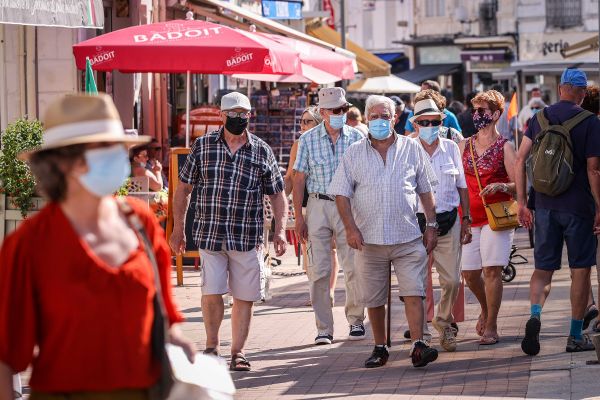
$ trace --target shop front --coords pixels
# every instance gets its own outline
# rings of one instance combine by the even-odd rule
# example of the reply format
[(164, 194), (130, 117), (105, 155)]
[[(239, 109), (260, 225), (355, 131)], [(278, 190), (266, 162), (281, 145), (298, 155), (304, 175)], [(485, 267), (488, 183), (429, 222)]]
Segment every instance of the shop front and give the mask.
[(521, 99), (524, 103), (527, 99), (527, 94), (533, 87), (539, 87), (542, 91), (544, 99), (548, 102), (555, 102), (558, 97), (558, 85), (560, 81), (560, 75), (565, 68), (580, 68), (586, 72), (591, 83), (599, 84), (597, 51), (579, 54), (574, 57), (565, 58), (561, 55), (561, 51), (571, 44), (576, 43), (597, 35), (597, 32), (547, 32), (545, 33), (524, 33), (519, 36), (519, 61), (512, 62), (510, 66), (492, 74), (494, 79), (508, 81), (511, 86), (519, 87), (521, 91)]

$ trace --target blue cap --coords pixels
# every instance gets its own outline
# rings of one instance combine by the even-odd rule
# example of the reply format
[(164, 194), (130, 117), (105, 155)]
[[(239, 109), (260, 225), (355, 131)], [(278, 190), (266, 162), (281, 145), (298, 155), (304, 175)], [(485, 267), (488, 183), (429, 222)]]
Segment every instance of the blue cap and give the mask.
[(562, 74), (560, 84), (568, 84), (577, 87), (587, 87), (587, 78), (585, 72), (578, 69), (565, 69)]

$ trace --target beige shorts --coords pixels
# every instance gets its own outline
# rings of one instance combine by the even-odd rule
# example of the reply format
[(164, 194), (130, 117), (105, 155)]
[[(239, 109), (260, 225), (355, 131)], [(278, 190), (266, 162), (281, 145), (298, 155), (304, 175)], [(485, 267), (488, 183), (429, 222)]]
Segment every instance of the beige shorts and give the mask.
[(230, 292), (234, 299), (253, 302), (261, 299), (261, 273), (264, 268), (262, 245), (259, 249), (255, 249), (245, 252), (230, 250), (213, 251), (200, 249), (201, 273), (201, 290), (203, 295), (222, 295)]
[(358, 293), (361, 304), (368, 308), (373, 308), (385, 305), (387, 301), (389, 267), (393, 264), (398, 283), (399, 296), (414, 296), (425, 297), (424, 283), (427, 272), (428, 257), (421, 238), (407, 243), (392, 245), (374, 245), (368, 244), (364, 245), (362, 251), (355, 251), (355, 265), (357, 276)]

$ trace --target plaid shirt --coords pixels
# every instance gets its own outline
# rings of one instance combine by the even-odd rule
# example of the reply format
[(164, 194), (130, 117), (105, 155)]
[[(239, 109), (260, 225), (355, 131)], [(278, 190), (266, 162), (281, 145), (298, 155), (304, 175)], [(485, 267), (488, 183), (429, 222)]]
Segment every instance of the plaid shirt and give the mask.
[(373, 148), (369, 139), (365, 139), (351, 146), (345, 154), (328, 190), (330, 195), (341, 195), (352, 199), (351, 204), (354, 218), (366, 244), (389, 245), (407, 243), (421, 236), (421, 233), (416, 215), (418, 194), (432, 192), (432, 186), (437, 184), (436, 176), (425, 151), (418, 142), (408, 137), (396, 135), (396, 139), (387, 151), (385, 163), (378, 151)]
[(197, 139), (194, 143), (190, 153), (179, 175), (180, 180), (197, 188), (197, 198), (192, 200), (195, 204), (195, 216), (193, 226), (193, 239), (200, 249), (219, 251), (224, 243), (223, 250), (249, 251), (263, 243), (263, 195), (272, 195), (283, 191), (284, 183), (277, 162), (271, 149), (264, 141), (252, 134), (248, 133), (248, 141), (233, 156), (223, 137), (222, 128)]
[(358, 141), (364, 137), (360, 131), (345, 124), (335, 144), (335, 151), (332, 151), (334, 147), (323, 123), (322, 123), (301, 135), (299, 142), (297, 157), (293, 169), (306, 174), (306, 182), (309, 193), (316, 193), (325, 194), (333, 176), (345, 152), (351, 144)]

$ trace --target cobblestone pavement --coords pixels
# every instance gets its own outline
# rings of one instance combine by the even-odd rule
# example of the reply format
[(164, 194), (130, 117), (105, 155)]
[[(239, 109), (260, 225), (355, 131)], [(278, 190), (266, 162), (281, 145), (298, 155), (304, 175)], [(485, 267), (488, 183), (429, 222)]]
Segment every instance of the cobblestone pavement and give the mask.
[[(520, 343), (529, 314), (528, 290), (533, 258), (526, 233), (517, 233), (515, 242), (530, 264), (518, 266), (516, 280), (505, 284), (499, 322), (500, 342), (494, 346), (479, 346), (475, 326), (479, 310), (474, 296), (466, 289), (466, 321), (459, 324), (458, 350), (451, 354), (440, 349), (435, 329), (433, 342), (440, 352), (439, 360), (422, 369), (413, 368), (408, 357), (409, 343), (401, 336), (407, 325), (402, 304), (395, 295), (392, 305), (392, 344), (388, 364), (382, 368), (366, 370), (362, 365), (372, 349), (372, 334), (367, 320), (367, 338), (363, 341), (346, 341), (348, 328), (344, 315), (343, 273), (338, 277), (334, 313), (336, 331), (332, 346), (313, 346), (316, 330), (312, 311), (308, 304), (308, 288), (305, 276), (273, 276), (273, 299), (256, 306), (246, 353), (252, 364), (252, 372), (233, 374), (238, 399), (327, 399), (356, 398), (383, 399), (438, 399), (519, 398), (581, 399), (600, 395), (600, 366), (586, 365), (586, 360), (596, 359), (595, 352), (572, 354), (564, 352), (570, 319), (569, 291), (570, 281), (567, 267), (556, 274), (550, 297), (542, 314), (541, 351), (537, 358), (522, 354)], [(200, 303), (199, 273), (190, 266), (185, 273), (185, 287), (175, 288), (175, 297), (188, 320), (184, 325), (184, 331), (201, 349), (205, 346)], [(226, 315), (221, 330), (221, 354), (229, 354), (230, 338), (230, 309), (226, 309)], [(274, 268), (274, 272), (297, 272), (301, 270), (293, 253), (284, 257), (282, 265)], [(439, 287), (434, 274), (435, 295), (439, 297)]]

